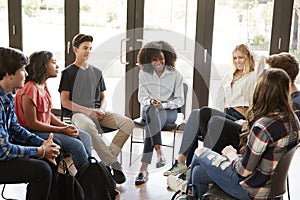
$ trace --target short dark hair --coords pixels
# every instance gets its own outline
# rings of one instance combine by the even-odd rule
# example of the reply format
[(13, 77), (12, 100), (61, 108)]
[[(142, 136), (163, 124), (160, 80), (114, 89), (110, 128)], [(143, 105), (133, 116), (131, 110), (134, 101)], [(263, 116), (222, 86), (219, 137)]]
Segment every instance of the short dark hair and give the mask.
[(278, 54), (275, 54), (268, 56), (265, 61), (271, 68), (278, 68), (282, 69), (287, 72), (292, 82), (294, 82), (299, 72), (299, 63), (295, 56), (294, 56), (291, 54), (286, 52), (282, 52)]
[(43, 82), (47, 78), (48, 66), (49, 60), (53, 57), (53, 53), (52, 53), (48, 51), (39, 51), (31, 54), (29, 58), (30, 62), (29, 63), (26, 67), (26, 71), (28, 72), (28, 76), (26, 78), (26, 82), (31, 81), (32, 81), (39, 84)]
[(88, 41), (89, 42), (93, 42), (93, 37), (89, 35), (83, 34), (78, 34), (74, 36), (72, 42), (72, 46), (73, 46), (77, 48), (79, 47), (81, 43)]
[(6, 74), (6, 73), (11, 74), (15, 74), (16, 71), (28, 63), (28, 57), (20, 50), (19, 49), (11, 48), (0, 47), (0, 79), (1, 81)]

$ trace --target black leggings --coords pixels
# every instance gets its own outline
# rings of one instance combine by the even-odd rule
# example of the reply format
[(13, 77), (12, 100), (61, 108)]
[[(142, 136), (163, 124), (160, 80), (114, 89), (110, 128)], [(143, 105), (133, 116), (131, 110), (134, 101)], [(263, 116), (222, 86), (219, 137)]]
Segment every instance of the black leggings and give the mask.
[[(228, 109), (224, 111), (227, 113), (205, 106), (198, 109), (193, 110), (186, 124), (183, 136), (181, 147), (179, 153), (187, 156), (186, 163), (188, 166), (191, 162), (195, 150), (198, 146), (198, 140), (204, 141), (204, 145), (218, 152), (226, 145), (231, 144), (237, 148), (238, 146), (239, 140), (237, 136), (240, 133), (241, 127), (240, 125), (235, 123), (236, 120), (245, 118), (241, 115), (238, 115), (239, 113), (233, 109)], [(206, 138), (207, 134), (209, 136)]]
[(226, 118), (218, 116), (213, 116), (209, 121), (208, 125), (208, 129), (205, 137), (203, 145), (219, 153), (223, 150), (223, 148), (229, 145), (232, 145), (238, 152), (240, 148), (239, 143), (240, 143), (239, 136), (241, 132), (242, 126), (236, 123), (236, 122)]
[(51, 168), (47, 162), (42, 160), (34, 159), (20, 158), (16, 158), (8, 161), (0, 161), (0, 184), (28, 183), (27, 187), (26, 200), (47, 200), (49, 193), (51, 184), (52, 176), (52, 172)]

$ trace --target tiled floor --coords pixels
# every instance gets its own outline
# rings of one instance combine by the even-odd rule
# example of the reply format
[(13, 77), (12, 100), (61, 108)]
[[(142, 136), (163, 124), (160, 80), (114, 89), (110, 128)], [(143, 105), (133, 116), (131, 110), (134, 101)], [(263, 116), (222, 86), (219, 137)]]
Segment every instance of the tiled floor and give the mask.
[[(132, 151), (136, 153), (133, 156), (133, 164), (129, 166), (129, 139), (125, 145), (123, 151), (122, 155), (123, 167), (125, 172), (127, 176), (127, 181), (123, 184), (117, 186), (121, 193), (120, 200), (166, 200), (170, 199), (174, 193), (168, 190), (166, 183), (166, 178), (162, 174), (165, 170), (169, 169), (171, 165), (171, 148), (163, 148), (165, 156), (167, 158), (168, 164), (164, 167), (159, 169), (155, 169), (156, 155), (154, 154), (153, 164), (150, 166), (149, 171), (150, 175), (147, 183), (143, 185), (138, 187), (134, 185), (134, 180), (139, 170), (140, 164), (140, 154), (142, 151), (143, 145), (139, 144), (135, 144)], [(289, 176), (290, 190), (290, 194), (291, 200), (295, 200), (299, 199), (300, 193), (300, 186), (299, 182), (300, 176), (300, 149), (298, 149), (293, 159), (290, 169)], [(11, 198), (21, 200), (25, 199), (26, 188), (26, 184), (16, 184), (14, 185), (7, 185), (5, 191), (5, 196)], [(179, 132), (176, 137), (176, 144), (175, 152), (178, 152), (179, 146), (181, 141), (182, 133), (183, 132)], [(164, 132), (163, 137), (163, 141), (167, 141), (171, 143), (173, 135), (169, 132)], [(134, 134), (141, 136), (141, 132), (140, 129), (135, 129)], [(113, 134), (109, 134), (104, 137), (110, 140)], [(288, 200), (286, 193), (283, 200)], [(0, 189), (2, 189), (2, 185), (0, 185)], [(2, 200), (1, 196), (0, 200)]]

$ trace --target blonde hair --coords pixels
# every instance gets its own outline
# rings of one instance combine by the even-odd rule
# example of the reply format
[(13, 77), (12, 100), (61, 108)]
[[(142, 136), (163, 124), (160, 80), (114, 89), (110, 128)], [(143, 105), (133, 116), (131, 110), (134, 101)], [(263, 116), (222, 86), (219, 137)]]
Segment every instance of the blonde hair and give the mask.
[(235, 73), (237, 70), (238, 69), (234, 60), (234, 53), (237, 51), (239, 51), (245, 56), (246, 60), (243, 72), (243, 74), (249, 74), (249, 73), (254, 71), (255, 64), (254, 57), (252, 52), (248, 46), (244, 44), (238, 44), (234, 49), (232, 53), (232, 60), (234, 71)]

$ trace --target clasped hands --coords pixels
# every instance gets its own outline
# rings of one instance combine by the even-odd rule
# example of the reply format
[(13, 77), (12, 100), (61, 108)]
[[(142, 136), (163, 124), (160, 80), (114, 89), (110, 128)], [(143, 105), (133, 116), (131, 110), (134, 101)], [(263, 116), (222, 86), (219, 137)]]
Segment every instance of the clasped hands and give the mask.
[(96, 109), (88, 109), (88, 113), (85, 114), (90, 117), (90, 118), (96, 120), (94, 119), (102, 120), (105, 116), (105, 111), (103, 109), (100, 108)]
[(39, 147), (37, 155), (38, 157), (47, 159), (48, 160), (53, 164), (56, 166), (57, 164), (55, 160), (58, 156), (60, 153), (60, 146), (53, 142), (53, 137), (55, 136), (51, 132), (47, 140), (46, 139), (40, 147)]
[(153, 106), (158, 108), (160, 109), (164, 108), (162, 106), (162, 102), (158, 100), (154, 99), (151, 99), (150, 102), (150, 104), (154, 105)]
[(63, 126), (62, 128), (62, 132), (69, 136), (74, 137), (74, 138), (78, 137), (78, 130), (74, 125), (70, 124), (65, 124), (64, 128)]

